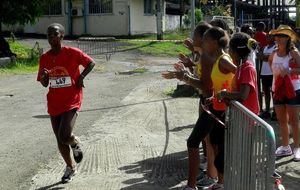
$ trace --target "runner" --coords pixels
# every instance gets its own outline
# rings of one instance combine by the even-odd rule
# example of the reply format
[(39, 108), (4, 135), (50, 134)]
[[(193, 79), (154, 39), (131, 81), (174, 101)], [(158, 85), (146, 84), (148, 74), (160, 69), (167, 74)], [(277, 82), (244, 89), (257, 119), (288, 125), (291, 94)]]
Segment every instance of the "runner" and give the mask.
[[(61, 180), (64, 183), (71, 181), (76, 172), (75, 164), (70, 155), (70, 151), (72, 150), (74, 159), (77, 163), (81, 162), (83, 155), (79, 145), (79, 138), (72, 133), (77, 116), (77, 111), (80, 109), (83, 95), (82, 88), (84, 85), (83, 81), (86, 76), (93, 68), (95, 64), (91, 58), (80, 50), (76, 48), (64, 46), (61, 44), (64, 36), (65, 30), (62, 24), (54, 23), (48, 26), (47, 33), (48, 41), (51, 47), (51, 49), (42, 55), (40, 59), (39, 69), (37, 79), (45, 87), (49, 86), (49, 90), (47, 96), (48, 113), (49, 113), (53, 130), (57, 140), (59, 150), (67, 166)], [(80, 73), (79, 65), (84, 66), (84, 70)]]

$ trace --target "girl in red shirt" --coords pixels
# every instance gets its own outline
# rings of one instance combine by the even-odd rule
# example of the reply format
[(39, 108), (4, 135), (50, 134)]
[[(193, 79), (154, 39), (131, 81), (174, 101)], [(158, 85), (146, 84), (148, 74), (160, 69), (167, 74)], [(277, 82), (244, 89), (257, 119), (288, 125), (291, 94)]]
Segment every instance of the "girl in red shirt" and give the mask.
[(219, 100), (238, 100), (246, 107), (254, 113), (257, 114), (259, 113), (258, 88), (257, 87), (257, 75), (255, 67), (253, 65), (247, 58), (252, 49), (256, 49), (258, 43), (247, 34), (243, 33), (235, 33), (232, 37), (229, 43), (229, 53), (233, 61), (238, 67), (232, 82), (232, 92), (222, 91), (217, 95)]
[[(78, 164), (83, 158), (82, 152), (79, 146), (79, 138), (72, 133), (77, 116), (77, 110), (80, 109), (82, 100), (82, 88), (84, 85), (83, 81), (86, 75), (92, 70), (95, 65), (90, 57), (77, 48), (62, 46), (62, 42), (64, 35), (64, 28), (61, 24), (53, 23), (48, 27), (47, 32), (48, 41), (51, 47), (51, 49), (42, 55), (40, 59), (39, 70), (37, 80), (46, 88), (49, 84), (49, 90), (47, 97), (48, 112), (50, 116), (52, 127), (57, 140), (59, 150), (67, 166), (64, 174), (61, 179), (63, 183), (70, 181), (76, 172), (75, 165), (70, 155), (70, 151), (72, 150), (74, 159)], [(84, 70), (80, 73), (79, 65), (84, 66)]]

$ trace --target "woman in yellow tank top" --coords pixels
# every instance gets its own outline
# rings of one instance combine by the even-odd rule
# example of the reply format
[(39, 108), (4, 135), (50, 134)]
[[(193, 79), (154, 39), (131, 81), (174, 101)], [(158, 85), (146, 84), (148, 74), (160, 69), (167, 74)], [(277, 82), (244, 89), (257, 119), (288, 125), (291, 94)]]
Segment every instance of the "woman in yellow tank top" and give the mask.
[[(224, 52), (224, 49), (227, 47), (229, 39), (225, 31), (218, 27), (213, 27), (206, 32), (203, 39), (203, 49), (207, 54), (215, 59), (215, 61), (212, 67), (211, 74), (212, 88), (214, 94), (212, 98), (212, 105), (209, 106), (209, 110), (222, 121), (224, 122), (225, 118), (225, 105), (223, 102), (219, 102), (216, 95), (220, 90), (225, 90), (230, 91), (231, 84), (236, 68), (229, 55)], [(217, 122), (211, 117), (209, 115), (209, 118), (203, 119), (202, 124), (206, 126), (200, 128), (209, 130), (210, 140), (214, 148), (215, 155), (215, 159), (214, 163), (218, 171), (218, 182), (210, 189), (224, 189), (223, 184), (224, 160), (224, 127)]]

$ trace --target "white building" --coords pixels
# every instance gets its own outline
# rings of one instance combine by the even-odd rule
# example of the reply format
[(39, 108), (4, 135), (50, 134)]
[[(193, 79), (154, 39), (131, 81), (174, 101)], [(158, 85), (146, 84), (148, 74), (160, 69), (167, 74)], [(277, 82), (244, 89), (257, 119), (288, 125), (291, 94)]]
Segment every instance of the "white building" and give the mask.
[[(63, 24), (65, 27), (67, 35), (79, 35), (88, 34), (96, 36), (118, 36), (151, 33), (156, 33), (156, 23), (155, 6), (156, 0), (56, 0), (56, 2), (48, 5), (45, 10), (45, 15), (39, 18), (37, 22), (33, 25), (18, 26), (18, 29), (24, 30), (24, 33), (30, 33), (45, 34), (47, 26), (52, 23), (57, 22)], [(164, 14), (163, 19), (163, 30), (169, 30), (177, 28), (179, 25), (179, 16), (175, 15), (170, 15)]]

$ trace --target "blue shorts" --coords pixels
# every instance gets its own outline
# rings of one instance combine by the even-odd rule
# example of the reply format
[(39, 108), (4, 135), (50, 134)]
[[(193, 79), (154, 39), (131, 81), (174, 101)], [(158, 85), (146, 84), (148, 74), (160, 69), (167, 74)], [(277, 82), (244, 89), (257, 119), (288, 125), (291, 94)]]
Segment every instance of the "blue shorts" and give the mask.
[(295, 91), (296, 93), (296, 97), (291, 99), (290, 99), (286, 97), (282, 100), (277, 100), (273, 99), (273, 102), (274, 106), (286, 105), (293, 106), (300, 106), (300, 89)]

